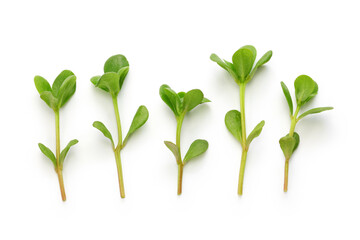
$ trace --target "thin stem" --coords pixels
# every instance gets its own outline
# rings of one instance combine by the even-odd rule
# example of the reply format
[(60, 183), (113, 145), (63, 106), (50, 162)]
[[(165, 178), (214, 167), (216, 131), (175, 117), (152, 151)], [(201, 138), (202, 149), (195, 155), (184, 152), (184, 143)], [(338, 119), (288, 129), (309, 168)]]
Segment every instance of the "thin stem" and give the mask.
[(243, 191), (244, 174), (245, 170), (246, 161), (247, 155), (247, 150), (243, 150), (241, 159), (241, 163), (239, 176), (238, 191), (238, 195), (242, 195)]
[(115, 96), (112, 97), (114, 109), (116, 118), (118, 134), (118, 146), (117, 144), (116, 148), (120, 148), (122, 143), (122, 132), (121, 127), (120, 116), (118, 106), (117, 97)]
[(182, 186), (183, 168), (184, 164), (183, 164), (181, 156), (180, 138), (181, 134), (181, 130), (184, 117), (184, 115), (180, 115), (177, 119), (176, 139), (176, 144), (178, 148), (179, 152), (180, 162), (178, 165), (178, 177), (177, 194), (180, 195), (181, 195), (182, 191)]
[(119, 183), (120, 193), (121, 198), (125, 198), (124, 179), (123, 181), (122, 166), (121, 161), (120, 150), (116, 150), (115, 153), (116, 162), (117, 166), (118, 178)]
[(56, 170), (58, 177), (61, 194), (62, 200), (65, 201), (66, 201), (66, 197), (64, 183), (62, 173), (62, 167), (60, 161), (60, 125), (59, 114), (59, 110), (55, 111), (55, 119), (56, 137)]
[(120, 117), (117, 99), (117, 96), (112, 96), (113, 104), (116, 118), (118, 134), (118, 143), (114, 150), (117, 167), (118, 177), (119, 182), (120, 194), (121, 198), (125, 198), (125, 193), (123, 176), (122, 171), (121, 158), (120, 154), (122, 143), (122, 133), (121, 126)]
[(285, 163), (284, 178), (284, 192), (287, 192), (288, 188), (288, 180), (289, 164), (289, 159), (286, 159)]
[(292, 137), (294, 133), (296, 124), (297, 122), (297, 116), (299, 112), (300, 108), (300, 106), (297, 106), (296, 110), (293, 116), (291, 116), (291, 124), (290, 128), (289, 135), (290, 136)]
[(246, 84), (244, 83), (240, 83), (240, 107), (241, 119), (242, 137), (242, 142), (243, 150), (245, 149), (246, 143), (246, 131), (245, 114), (245, 90)]
[(181, 163), (182, 164), (178, 164), (178, 178), (177, 193), (179, 195), (181, 195), (182, 191), (182, 183), (183, 173), (183, 169), (184, 165)]

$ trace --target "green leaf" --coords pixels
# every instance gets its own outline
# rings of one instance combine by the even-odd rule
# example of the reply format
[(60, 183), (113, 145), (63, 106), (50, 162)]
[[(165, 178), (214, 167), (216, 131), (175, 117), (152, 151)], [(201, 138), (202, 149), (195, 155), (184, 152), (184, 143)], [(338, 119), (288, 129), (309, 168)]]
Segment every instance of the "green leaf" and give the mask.
[(76, 76), (74, 75), (67, 77), (66, 79), (61, 86), (59, 92), (58, 103), (60, 108), (73, 96), (76, 90)]
[(149, 113), (146, 107), (142, 105), (142, 106), (139, 107), (134, 117), (128, 132), (123, 142), (122, 149), (126, 144), (127, 142), (129, 137), (138, 129), (145, 124), (148, 119), (149, 115)]
[(167, 147), (173, 154), (175, 157), (177, 164), (181, 164), (181, 160), (179, 148), (173, 143), (169, 141), (164, 141), (164, 143)]
[(317, 108), (311, 109), (305, 112), (298, 117), (298, 121), (299, 120), (310, 114), (314, 114), (323, 112), (324, 111), (331, 110), (334, 108), (332, 107), (319, 107)]
[(191, 111), (191, 110), (197, 106), (202, 103), (204, 96), (201, 90), (197, 89), (194, 89), (187, 92), (184, 97), (184, 110), (187, 112)]
[(120, 54), (110, 57), (105, 63), (104, 68), (104, 73), (113, 72), (117, 73), (121, 68), (128, 67), (129, 65), (128, 61), (127, 61), (126, 57)]
[(45, 91), (41, 93), (40, 96), (41, 99), (46, 102), (47, 105), (55, 111), (58, 109), (58, 100), (53, 96), (52, 92), (48, 91)]
[(74, 75), (75, 74), (71, 71), (69, 70), (64, 70), (59, 74), (53, 83), (52, 88), (52, 92), (55, 97), (58, 97), (60, 89), (61, 86), (66, 79), (70, 76)]
[(89, 80), (95, 85), (96, 87), (101, 77), (101, 75), (98, 75), (93, 77)]
[(56, 162), (56, 158), (52, 151), (44, 145), (41, 143), (38, 144), (38, 145), (42, 153), (51, 160), (54, 165), (55, 169), (57, 164)]
[(120, 76), (119, 83), (120, 91), (122, 87), (122, 86), (127, 75), (129, 71), (129, 67), (125, 67), (121, 68), (118, 72), (119, 76)]
[(201, 103), (205, 103), (210, 102), (212, 101), (204, 97)]
[(265, 121), (261, 121), (253, 130), (249, 135), (247, 138), (246, 143), (246, 144), (249, 148), (250, 143), (252, 142), (254, 138), (258, 137), (261, 133), (262, 129), (265, 124)]
[(42, 77), (40, 76), (35, 76), (34, 78), (34, 82), (37, 90), (39, 93), (40, 94), (45, 91), (49, 91), (51, 92), (52, 90), (50, 85), (48, 81)]
[(189, 148), (188, 151), (185, 156), (183, 161), (185, 165), (189, 160), (190, 160), (204, 153), (208, 148), (208, 142), (205, 140), (198, 139), (194, 141)]
[(117, 73), (111, 72), (109, 72), (102, 75), (97, 84), (97, 88), (98, 87), (108, 92), (113, 96), (117, 96), (120, 90), (119, 81), (119, 76)]
[(235, 110), (229, 110), (225, 116), (225, 124), (227, 128), (234, 137), (240, 142), (242, 141), (242, 133), (241, 118), (241, 114), (239, 111)]
[(283, 82), (281, 82), (281, 86), (286, 99), (290, 110), (290, 114), (292, 117), (293, 113), (293, 104), (291, 96), (287, 87), (285, 83)]
[(61, 168), (63, 165), (64, 160), (67, 154), (71, 147), (78, 143), (78, 140), (76, 139), (72, 140), (68, 143), (68, 144), (62, 151), (60, 155), (59, 161), (60, 163)]
[(290, 159), (290, 158), (292, 154), (295, 149), (295, 148), (297, 141), (295, 137), (292, 137), (288, 135), (279, 140), (279, 143), (284, 155), (286, 159)]
[(160, 87), (159, 94), (162, 99), (169, 107), (174, 113), (177, 116), (181, 115), (180, 114), (179, 108), (181, 108), (181, 101), (179, 95), (171, 89), (168, 85), (164, 84)]
[(223, 60), (220, 59), (217, 55), (213, 53), (212, 55), (211, 53), (210, 59), (215, 62), (221, 67), (227, 71), (229, 71), (228, 68), (228, 67)]
[(318, 91), (318, 86), (316, 82), (313, 79), (306, 75), (299, 75), (301, 76), (297, 77), (294, 84), (295, 88), (295, 93), (297, 101), (297, 103), (300, 107), (306, 103), (316, 95)]
[(237, 74), (233, 64), (232, 63), (225, 60), (224, 61), (228, 68), (228, 71), (237, 84), (241, 83), (240, 82), (239, 78)]
[(246, 81), (247, 82), (249, 82), (253, 77), (258, 68), (259, 68), (270, 60), (272, 56), (272, 51), (269, 51), (265, 53), (259, 60), (256, 64), (250, 75), (248, 77)]
[(110, 139), (111, 142), (114, 148), (114, 145), (115, 147), (114, 142), (112, 136), (110, 132), (103, 123), (99, 121), (95, 121), (93, 124), (93, 127), (97, 128), (99, 131), (103, 133), (103, 135), (109, 139)]
[(299, 134), (295, 132), (293, 133), (293, 137), (294, 137), (296, 141), (293, 151), (294, 152), (297, 148), (299, 144), (300, 140)]
[(254, 47), (250, 46), (244, 46), (234, 53), (232, 59), (235, 71), (240, 78), (240, 82), (244, 82), (251, 71), (253, 67), (255, 61), (256, 55), (256, 51)]

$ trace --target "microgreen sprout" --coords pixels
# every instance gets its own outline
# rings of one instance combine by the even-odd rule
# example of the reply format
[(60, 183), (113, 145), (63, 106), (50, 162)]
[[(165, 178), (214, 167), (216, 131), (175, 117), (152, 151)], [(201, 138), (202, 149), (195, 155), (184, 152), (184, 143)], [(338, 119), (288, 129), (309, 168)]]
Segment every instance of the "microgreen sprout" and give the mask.
[(284, 183), (284, 192), (287, 192), (288, 188), (288, 183), (289, 161), (293, 153), (297, 148), (299, 144), (300, 140), (299, 134), (295, 131), (295, 127), (299, 120), (310, 114), (314, 114), (333, 109), (333, 107), (320, 107), (311, 109), (303, 113), (299, 117), (298, 115), (301, 108), (314, 97), (318, 94), (318, 85), (313, 79), (306, 75), (301, 75), (297, 77), (294, 83), (296, 100), (296, 106), (295, 113), (293, 113), (293, 102), (291, 96), (287, 87), (284, 82), (281, 82), (281, 86), (289, 107), (290, 113), (291, 124), (289, 133), (285, 136), (280, 139), (279, 143), (285, 157)]
[(121, 198), (125, 197), (124, 183), (123, 178), (121, 160), (120, 152), (125, 146), (130, 136), (138, 129), (145, 124), (148, 118), (149, 114), (147, 108), (143, 105), (139, 107), (133, 119), (126, 137), (122, 140), (122, 132), (119, 111), (117, 97), (121, 89), (129, 70), (129, 64), (125, 56), (119, 54), (111, 57), (105, 62), (104, 69), (104, 74), (100, 76), (95, 76), (91, 78), (91, 82), (97, 87), (111, 94), (117, 124), (118, 140), (116, 145), (109, 130), (105, 126), (102, 122), (96, 121), (93, 124), (93, 126), (103, 133), (105, 137), (111, 141), (113, 151), (114, 151), (117, 166), (118, 178), (119, 182), (120, 194)]
[(60, 109), (72, 96), (75, 92), (76, 88), (76, 77), (73, 72), (67, 70), (63, 70), (57, 77), (53, 83), (52, 88), (46, 79), (40, 76), (35, 76), (34, 80), (36, 88), (40, 94), (40, 98), (51, 108), (52, 108), (55, 114), (56, 143), (56, 155), (47, 147), (40, 143), (38, 144), (41, 152), (51, 160), (53, 164), (58, 177), (60, 188), (62, 200), (65, 201), (66, 199), (63, 177), (62, 173), (64, 160), (70, 148), (79, 142), (75, 139), (70, 141), (66, 147), (60, 152), (60, 120), (59, 113)]
[(178, 176), (177, 193), (179, 196), (182, 192), (182, 185), (183, 167), (192, 159), (204, 153), (208, 148), (208, 143), (206, 140), (198, 139), (193, 142), (190, 146), (184, 158), (182, 158), (181, 153), (180, 140), (181, 130), (183, 122), (185, 115), (197, 106), (203, 103), (210, 102), (210, 100), (204, 97), (202, 91), (198, 89), (194, 89), (187, 92), (188, 93), (182, 92), (177, 93), (170, 88), (169, 86), (164, 84), (160, 88), (159, 94), (162, 99), (169, 107), (173, 112), (175, 116), (177, 122), (176, 135), (176, 144), (169, 141), (164, 141), (165, 144), (174, 155), (176, 162), (178, 166)]
[(225, 122), (226, 126), (233, 136), (241, 143), (242, 149), (242, 155), (239, 175), (238, 194), (242, 196), (243, 190), (244, 173), (248, 149), (253, 139), (259, 136), (265, 123), (264, 121), (261, 121), (248, 136), (246, 135), (245, 114), (245, 92), (246, 84), (251, 80), (258, 69), (259, 68), (270, 60), (272, 56), (272, 51), (269, 51), (264, 54), (254, 66), (257, 54), (256, 49), (252, 46), (248, 45), (242, 47), (233, 54), (232, 59), (232, 63), (225, 60), (221, 60), (216, 54), (211, 54), (210, 59), (215, 62), (229, 73), (238, 85), (240, 92), (240, 112), (237, 110), (232, 110), (227, 113), (225, 117)]

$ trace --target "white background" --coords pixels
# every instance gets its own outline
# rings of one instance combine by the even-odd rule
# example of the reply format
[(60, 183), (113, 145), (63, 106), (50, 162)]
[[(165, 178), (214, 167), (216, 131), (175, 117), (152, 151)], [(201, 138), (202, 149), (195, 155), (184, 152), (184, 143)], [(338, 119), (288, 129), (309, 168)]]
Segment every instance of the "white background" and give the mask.
[[(357, 152), (359, 142), (358, 111), (360, 38), (358, 34), (360, 18), (356, 1), (158, 1), (63, 1), (1, 1), (0, 6), (1, 125), (0, 184), (0, 239), (278, 239), (359, 239), (360, 189), (360, 163)], [(241, 198), (236, 193), (241, 153), (240, 145), (227, 130), (224, 123), (225, 112), (239, 108), (239, 94), (237, 86), (226, 72), (208, 59), (212, 52), (228, 60), (237, 49), (246, 44), (253, 44), (261, 55), (271, 48), (274, 57), (256, 75), (248, 85), (246, 93), (247, 132), (264, 119), (266, 124), (261, 135), (253, 141), (249, 152), (245, 175), (244, 194)], [(137, 107), (143, 103), (148, 107), (150, 114), (149, 120), (129, 141), (122, 154), (126, 198), (120, 200), (115, 162), (109, 142), (91, 125), (94, 120), (101, 120), (116, 135), (115, 119), (110, 96), (91, 85), (89, 78), (102, 73), (105, 59), (117, 53), (125, 54), (130, 63), (130, 72), (118, 97), (123, 130), (127, 131)], [(51, 162), (39, 151), (37, 143), (41, 142), (55, 150), (54, 114), (39, 97), (33, 82), (34, 75), (40, 75), (52, 82), (63, 69), (71, 69), (77, 75), (77, 92), (61, 111), (61, 144), (63, 148), (73, 137), (79, 139), (80, 143), (71, 149), (64, 165), (64, 179), (68, 199), (65, 203), (61, 201), (57, 178)], [(185, 118), (182, 134), (182, 152), (186, 151), (191, 142), (197, 138), (208, 139), (209, 148), (206, 154), (191, 162), (184, 168), (183, 193), (179, 198), (176, 194), (177, 167), (171, 153), (163, 144), (164, 140), (175, 141), (176, 124), (172, 113), (159, 97), (158, 89), (164, 82), (177, 91), (185, 91), (199, 87), (212, 102), (198, 107)], [(296, 130), (300, 134), (301, 142), (290, 163), (289, 193), (282, 192), (284, 159), (277, 140), (288, 132), (290, 124), (287, 104), (281, 90), (280, 81), (285, 81), (293, 95), (293, 82), (299, 74), (307, 74), (319, 83), (319, 95), (306, 107), (333, 106), (334, 110), (306, 118), (299, 123)]]

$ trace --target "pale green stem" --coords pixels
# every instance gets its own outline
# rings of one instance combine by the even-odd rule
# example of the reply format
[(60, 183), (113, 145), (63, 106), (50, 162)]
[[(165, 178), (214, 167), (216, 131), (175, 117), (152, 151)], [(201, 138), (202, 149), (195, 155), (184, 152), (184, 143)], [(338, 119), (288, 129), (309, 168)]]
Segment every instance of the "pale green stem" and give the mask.
[(56, 111), (55, 112), (55, 119), (56, 137), (56, 172), (58, 176), (59, 183), (61, 194), (62, 200), (65, 201), (66, 201), (66, 197), (64, 183), (62, 173), (62, 167), (60, 161), (60, 127), (59, 114), (59, 110), (58, 110)]
[(246, 143), (246, 131), (245, 114), (245, 90), (246, 84), (244, 83), (240, 83), (240, 107), (241, 119), (242, 137), (242, 143), (243, 149), (245, 149)]
[(180, 147), (180, 138), (182, 125), (184, 117), (184, 115), (180, 115), (177, 119), (176, 139), (176, 144), (178, 148), (179, 152), (180, 162), (178, 165), (178, 176), (177, 193), (179, 195), (181, 195), (182, 191), (182, 185), (183, 169), (184, 165), (182, 161)]
[(284, 176), (284, 192), (287, 192), (288, 188), (288, 180), (289, 164), (289, 159), (286, 159), (285, 165)]
[(243, 191), (244, 174), (245, 170), (246, 161), (247, 155), (247, 150), (243, 150), (241, 159), (241, 163), (239, 175), (238, 191), (238, 195), (242, 195)]
[(115, 96), (112, 97), (114, 109), (116, 118), (118, 134), (118, 143), (114, 150), (117, 167), (118, 177), (119, 181), (119, 185), (121, 198), (125, 198), (124, 182), (123, 178), (122, 169), (120, 152), (122, 143), (122, 134), (121, 127), (120, 116), (118, 106), (117, 97)]
[(296, 124), (297, 122), (297, 116), (299, 112), (300, 108), (300, 106), (297, 106), (296, 110), (293, 116), (291, 116), (291, 124), (290, 128), (289, 135), (290, 136), (292, 137), (294, 133)]

